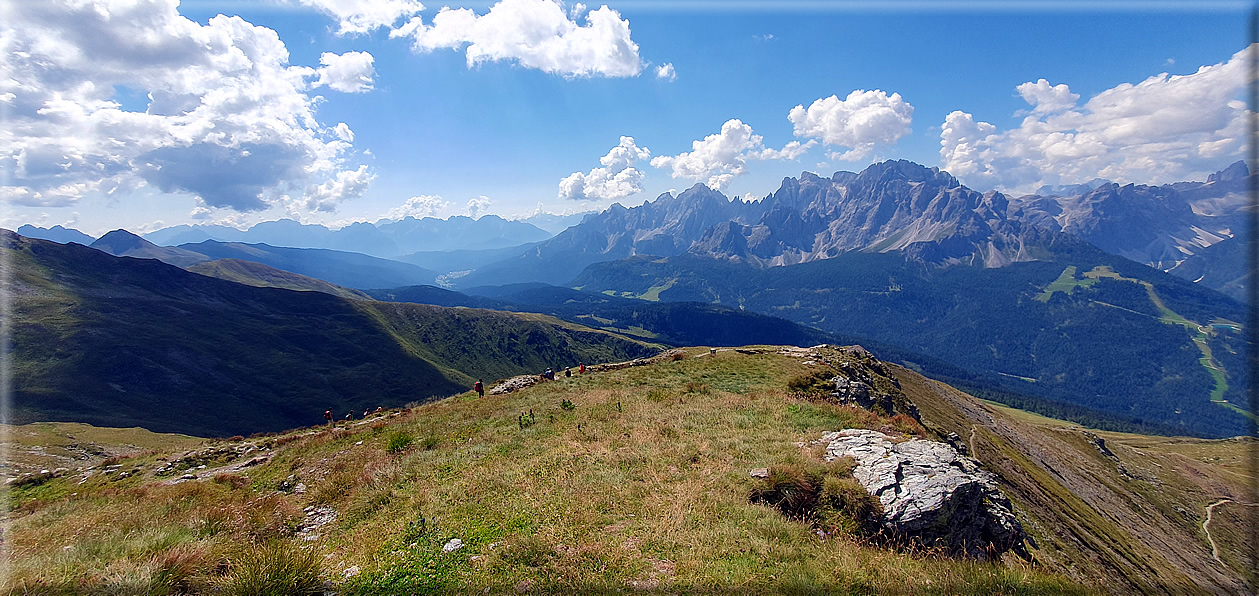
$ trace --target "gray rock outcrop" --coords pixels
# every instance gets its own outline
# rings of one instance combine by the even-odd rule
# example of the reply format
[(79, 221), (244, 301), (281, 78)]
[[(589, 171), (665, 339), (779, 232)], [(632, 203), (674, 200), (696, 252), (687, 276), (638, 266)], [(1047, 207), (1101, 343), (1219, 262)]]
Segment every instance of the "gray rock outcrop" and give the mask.
[(981, 469), (978, 461), (962, 455), (945, 443), (916, 439), (895, 443), (892, 437), (876, 431), (860, 429), (851, 429), (823, 435), (823, 440), (828, 443), (826, 458), (852, 457), (856, 463), (853, 475), (869, 493), (880, 498), (884, 512), (881, 524), (890, 537), (917, 542), (929, 548), (941, 548), (953, 554), (981, 558), (994, 558), (1011, 549), (1025, 556), (1023, 544), (1025, 536), (1008, 500), (1000, 491), (992, 474)]

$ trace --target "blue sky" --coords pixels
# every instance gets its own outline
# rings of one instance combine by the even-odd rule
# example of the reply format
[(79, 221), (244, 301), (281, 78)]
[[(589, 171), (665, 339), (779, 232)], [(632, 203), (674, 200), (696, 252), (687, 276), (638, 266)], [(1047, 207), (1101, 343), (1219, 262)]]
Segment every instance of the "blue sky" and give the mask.
[(451, 10), (410, 0), (276, 0), (272, 2), (97, 0), (77, 9), (58, 2), (2, 2), (6, 76), (0, 86), (0, 192), (6, 201), (0, 224), (68, 225), (96, 235), (121, 226), (140, 232), (182, 223), (248, 224), (284, 217), (334, 225), (404, 216), (581, 211), (640, 202), (703, 182), (730, 195), (763, 196), (802, 171), (859, 170), (877, 159), (906, 159), (947, 169), (973, 188), (1023, 193), (1043, 184), (1080, 182), (1099, 176), (1122, 182), (1158, 183), (1201, 178), (1243, 156), (1246, 19), (1250, 3), (1210, 3), (1179, 11), (1173, 4), (1111, 3), (1099, 10), (1086, 3), (966, 4), (803, 2), (793, 3), (643, 2), (556, 6), (548, 0), (453, 4)]

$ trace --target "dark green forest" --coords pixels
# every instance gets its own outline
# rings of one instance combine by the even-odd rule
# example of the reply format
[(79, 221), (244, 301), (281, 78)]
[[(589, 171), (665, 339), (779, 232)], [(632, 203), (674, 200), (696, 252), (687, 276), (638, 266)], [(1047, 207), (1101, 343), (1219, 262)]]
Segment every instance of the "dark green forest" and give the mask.
[[(907, 352), (923, 354), (967, 372), (923, 370), (1006, 403), (1109, 428), (1214, 437), (1245, 434), (1245, 418), (1209, 400), (1215, 382), (1199, 361), (1201, 355), (1186, 327), (1164, 323), (1143, 287), (1135, 283), (1102, 278), (1091, 286), (1053, 294), (1046, 302), (1036, 298), (1072, 264), (1082, 273), (1103, 264), (1122, 276), (1150, 282), (1170, 310), (1202, 324), (1217, 318), (1245, 321), (1244, 307), (1226, 296), (1130, 261), (1079, 245), (1061, 251), (1055, 260), (1020, 263), (989, 269), (964, 265), (941, 267), (908, 260), (899, 254), (851, 253), (800, 265), (762, 269), (688, 255), (669, 258), (640, 257), (588, 267), (572, 284), (585, 290), (641, 293), (671, 281), (673, 286), (659, 293), (661, 301), (705, 301), (781, 317), (835, 334), (869, 338)], [(1246, 383), (1241, 337), (1232, 331), (1219, 331), (1208, 342), (1227, 374), (1228, 398), (1240, 402)]]

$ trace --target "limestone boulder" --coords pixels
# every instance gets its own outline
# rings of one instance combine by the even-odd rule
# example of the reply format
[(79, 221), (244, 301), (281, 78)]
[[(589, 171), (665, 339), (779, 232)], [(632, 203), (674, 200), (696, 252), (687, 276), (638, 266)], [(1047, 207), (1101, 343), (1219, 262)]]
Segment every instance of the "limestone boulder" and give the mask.
[(850, 429), (825, 435), (822, 439), (828, 443), (826, 458), (852, 457), (856, 464), (853, 475), (869, 493), (880, 498), (884, 513), (881, 523), (886, 534), (894, 539), (916, 542), (929, 548), (939, 548), (956, 555), (992, 559), (1011, 549), (1025, 555), (1023, 544), (1025, 536), (1009, 501), (999, 489), (994, 475), (982, 469), (978, 461), (963, 455), (946, 443), (917, 439), (901, 441), (874, 430)]

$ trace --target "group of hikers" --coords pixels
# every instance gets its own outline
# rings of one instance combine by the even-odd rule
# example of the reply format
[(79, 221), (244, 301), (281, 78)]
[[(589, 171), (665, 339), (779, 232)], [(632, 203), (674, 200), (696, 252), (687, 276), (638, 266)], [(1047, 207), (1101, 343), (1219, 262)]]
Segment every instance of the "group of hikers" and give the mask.
[[(479, 397), (484, 397), (485, 393), (485, 389), (483, 381), (479, 379), (473, 384), (473, 390), (477, 393)], [(555, 373), (553, 369), (549, 367), (540, 375), (543, 380), (555, 380)], [(333, 425), (335, 421), (334, 416), (331, 409), (324, 411), (324, 418), (329, 426)], [(578, 374), (584, 374), (587, 370), (584, 363), (579, 363), (578, 368)], [(572, 377), (572, 368), (564, 368), (564, 377)], [(351, 411), (345, 415), (344, 420), (354, 420), (354, 412)], [(366, 409), (363, 413), (362, 418), (366, 418), (373, 413), (370, 409)], [(378, 406), (375, 410), (374, 413), (379, 413), (383, 412), (383, 408)]]
[[(549, 367), (540, 375), (543, 380), (555, 380), (555, 371)], [(583, 364), (578, 364), (578, 373), (583, 375), (586, 371), (586, 366)], [(572, 377), (572, 368), (564, 368), (564, 377)]]
[[(369, 408), (364, 410), (361, 418), (365, 419), (374, 413), (375, 414), (379, 414), (383, 412), (383, 406), (378, 406), (374, 411)], [(328, 425), (334, 424), (334, 416), (331, 409), (325, 411), (324, 417)], [(354, 413), (352, 410), (345, 415), (344, 420), (354, 420)]]

